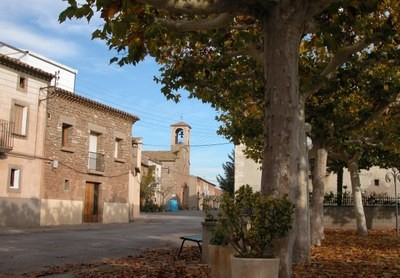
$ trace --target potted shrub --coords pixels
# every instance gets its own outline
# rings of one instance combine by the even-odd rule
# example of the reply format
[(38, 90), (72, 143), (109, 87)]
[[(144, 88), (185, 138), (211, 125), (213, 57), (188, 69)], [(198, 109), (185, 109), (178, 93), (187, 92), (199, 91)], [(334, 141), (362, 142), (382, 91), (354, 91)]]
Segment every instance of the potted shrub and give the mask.
[[(294, 205), (288, 200), (287, 196), (280, 198), (276, 198), (268, 196), (263, 196), (258, 192), (254, 192), (248, 184), (238, 189), (233, 196), (228, 194), (223, 194), (220, 206), (220, 214), (218, 218), (217, 225), (228, 238), (228, 242), (234, 249), (236, 254), (231, 257), (232, 277), (277, 277), (279, 270), (279, 258), (273, 258), (273, 245), (276, 240), (285, 236), (291, 228), (293, 220)], [(276, 265), (263, 270), (263, 267), (267, 265), (267, 261), (271, 261)], [(256, 274), (250, 274), (252, 270), (256, 271)], [(246, 265), (241, 265), (242, 261)]]

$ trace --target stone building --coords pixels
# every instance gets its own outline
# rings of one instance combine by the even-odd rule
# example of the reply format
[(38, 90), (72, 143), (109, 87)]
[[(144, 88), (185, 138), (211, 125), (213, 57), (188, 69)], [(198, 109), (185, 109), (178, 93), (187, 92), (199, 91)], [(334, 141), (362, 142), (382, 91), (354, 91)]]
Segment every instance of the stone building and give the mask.
[(132, 126), (138, 119), (137, 117), (70, 92), (60, 89), (50, 90), (47, 100), (47, 124), (45, 157), (49, 162), (44, 172), (44, 181), (41, 193), (41, 223), (45, 225), (64, 224), (75, 224), (85, 222), (100, 222), (105, 223), (128, 222), (134, 214), (134, 202), (128, 196), (133, 195), (138, 186), (134, 184), (134, 177), (136, 173), (132, 171), (133, 160), (132, 151)]

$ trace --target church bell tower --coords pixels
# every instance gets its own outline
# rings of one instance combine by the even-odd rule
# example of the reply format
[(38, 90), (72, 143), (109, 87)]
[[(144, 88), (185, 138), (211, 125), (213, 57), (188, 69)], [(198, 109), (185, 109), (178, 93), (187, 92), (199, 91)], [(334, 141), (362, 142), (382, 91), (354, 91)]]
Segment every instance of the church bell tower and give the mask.
[(190, 144), (190, 133), (191, 127), (187, 124), (183, 122), (180, 122), (175, 124), (171, 125), (171, 149), (173, 150), (177, 150), (183, 147), (189, 148)]

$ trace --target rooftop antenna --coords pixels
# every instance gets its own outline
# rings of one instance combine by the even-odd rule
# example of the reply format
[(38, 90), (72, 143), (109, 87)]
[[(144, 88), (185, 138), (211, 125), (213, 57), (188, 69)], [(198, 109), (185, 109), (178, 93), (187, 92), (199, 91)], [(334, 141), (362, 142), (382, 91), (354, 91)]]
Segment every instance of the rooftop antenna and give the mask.
[(57, 88), (60, 77), (60, 70), (56, 71), (55, 72), (54, 83), (54, 87)]

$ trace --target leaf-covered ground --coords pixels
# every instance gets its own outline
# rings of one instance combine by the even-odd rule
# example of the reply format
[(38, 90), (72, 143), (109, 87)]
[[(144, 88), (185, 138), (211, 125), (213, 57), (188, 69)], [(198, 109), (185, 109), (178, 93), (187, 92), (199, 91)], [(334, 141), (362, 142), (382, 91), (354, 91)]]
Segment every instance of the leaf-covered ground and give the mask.
[[(386, 278), (393, 277), (400, 277), (400, 240), (395, 231), (369, 231), (369, 235), (365, 237), (358, 237), (355, 231), (341, 230), (326, 230), (326, 238), (321, 247), (313, 247), (311, 251), (311, 260), (310, 264), (294, 265), (294, 278), (321, 277), (382, 277)], [(119, 259), (106, 260), (98, 263), (67, 265), (60, 267), (51, 267), (46, 271), (38, 273), (26, 273), (23, 277), (39, 277), (50, 276), (63, 273), (63, 277), (135, 277), (144, 278), (157, 277), (161, 278), (188, 277), (211, 277), (209, 266), (200, 263), (200, 254), (197, 246), (192, 247), (185, 247), (180, 258), (177, 257), (178, 249), (148, 249), (139, 256)]]
[(396, 236), (396, 231), (390, 231), (370, 230), (368, 236), (363, 237), (357, 236), (356, 231), (344, 230), (325, 230), (325, 239), (321, 247), (313, 247), (311, 250), (311, 262), (306, 265), (294, 265), (294, 277), (304, 278), (311, 277), (383, 277), (387, 278), (392, 277), (400, 277), (400, 238)]

